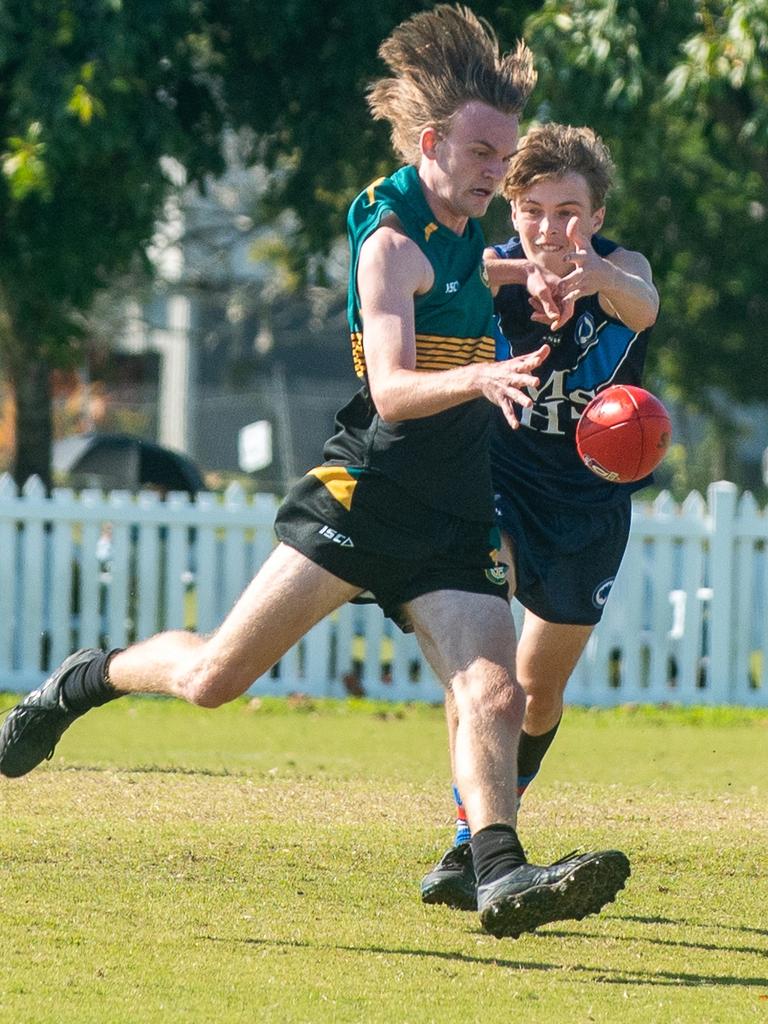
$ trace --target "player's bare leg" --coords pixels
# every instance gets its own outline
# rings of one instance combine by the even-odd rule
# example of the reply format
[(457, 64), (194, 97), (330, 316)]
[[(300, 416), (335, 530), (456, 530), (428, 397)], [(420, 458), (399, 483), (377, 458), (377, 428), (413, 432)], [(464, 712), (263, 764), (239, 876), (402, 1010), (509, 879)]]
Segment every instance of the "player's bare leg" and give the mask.
[(526, 693), (526, 708), (523, 731), (530, 736), (539, 736), (553, 729), (562, 718), (564, 693), (568, 681), (585, 647), (594, 627), (590, 625), (573, 625), (548, 622), (526, 610), (518, 649), (517, 666), (518, 678)]
[[(528, 863), (517, 835), (516, 735), (522, 723), (522, 693), (514, 673), (514, 627), (508, 607), (491, 597), (444, 592), (421, 597), (409, 605), (410, 617), (423, 651), (452, 695), (458, 717), (453, 752), (457, 784), (467, 792), (466, 808), (473, 835), (470, 848), (477, 876), (477, 902), (483, 927), (497, 937), (515, 937), (546, 923), (570, 918), (580, 919), (613, 900), (629, 874), (629, 862), (623, 853), (613, 850), (570, 856), (547, 867)], [(450, 637), (449, 643), (436, 645), (436, 637)]]
[[(553, 741), (563, 713), (563, 695), (569, 679), (594, 627), (590, 625), (552, 623), (543, 619), (526, 608), (516, 658), (516, 670), (518, 679), (526, 694), (526, 708), (518, 753), (517, 771), (518, 779), (518, 797), (520, 797), (537, 773), (546, 752)], [(514, 541), (505, 531), (502, 535), (501, 560), (509, 566), (510, 594), (514, 594), (516, 587), (514, 572)], [(448, 704), (446, 710), (451, 728), (452, 710)]]
[(360, 588), (339, 579), (291, 547), (280, 543), (264, 564), (219, 628), (208, 638), (182, 631), (159, 634), (116, 655), (109, 666), (110, 681), (117, 691), (166, 693), (205, 707), (216, 707), (240, 695), (321, 619), (360, 592)]
[[(593, 627), (549, 623), (526, 611), (517, 651), (516, 665), (518, 680), (526, 694), (526, 708), (518, 748), (516, 765), (518, 800), (537, 773), (544, 757), (555, 736), (563, 712), (563, 697), (567, 682), (584, 648)], [(476, 881), (469, 843), (471, 832), (460, 786), (454, 783), (454, 792), (457, 802), (457, 832), (454, 845), (422, 881), (422, 895), (429, 902), (444, 903), (457, 909), (474, 909), (476, 905)], [(453, 695), (450, 690), (446, 692), (445, 708), (452, 768), (455, 780), (455, 741), (457, 725), (457, 709)]]
[(217, 631), (207, 638), (184, 631), (165, 632), (114, 655), (95, 650), (80, 651), (66, 659), (39, 689), (28, 695), (7, 717), (0, 732), (0, 773), (13, 777), (23, 775), (52, 754), (57, 742), (71, 723), (91, 708), (129, 692), (165, 693), (205, 707), (216, 707), (240, 695), (318, 621), (359, 592), (359, 588), (342, 581), (286, 545), (279, 544)]
[(454, 746), (454, 759), (457, 782), (466, 792), (466, 807), (475, 832), (493, 823), (515, 824), (517, 809), (515, 773), (507, 771), (510, 761), (514, 766), (524, 709), (524, 696), (515, 679), (514, 664), (515, 639), (514, 626), (508, 606), (498, 598), (452, 591), (443, 591), (419, 597), (406, 607), (420, 645), (436, 673), (453, 695), (458, 712)]

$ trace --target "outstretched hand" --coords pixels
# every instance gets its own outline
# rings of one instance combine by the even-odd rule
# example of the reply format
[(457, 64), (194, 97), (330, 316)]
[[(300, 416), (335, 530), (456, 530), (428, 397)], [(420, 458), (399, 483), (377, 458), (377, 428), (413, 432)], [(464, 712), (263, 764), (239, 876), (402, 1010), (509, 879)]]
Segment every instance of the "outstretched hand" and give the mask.
[(532, 372), (542, 364), (551, 351), (549, 345), (543, 345), (534, 352), (506, 360), (489, 363), (478, 364), (481, 374), (481, 391), (486, 398), (500, 407), (512, 430), (520, 426), (516, 406), (525, 408), (533, 406), (533, 401), (525, 388), (538, 388), (540, 381)]
[(557, 330), (573, 316), (574, 301), (564, 301), (560, 294), (560, 286), (561, 280), (558, 276), (544, 268), (534, 266), (528, 276), (526, 284), (529, 294), (529, 303), (532, 307), (531, 320), (547, 325), (552, 331)]
[(558, 277), (545, 269), (531, 264), (531, 268), (527, 275), (526, 286), (530, 296), (529, 301), (534, 310), (533, 319), (543, 323), (550, 324), (560, 319), (561, 313), (560, 303), (556, 297), (556, 292), (559, 281)]
[(563, 306), (570, 305), (571, 315), (577, 298), (597, 293), (606, 286), (610, 265), (595, 252), (590, 239), (583, 236), (578, 225), (578, 219), (574, 216), (567, 222), (566, 235), (571, 245), (571, 250), (564, 255), (564, 261), (575, 264), (575, 269), (560, 280), (555, 293), (558, 302)]

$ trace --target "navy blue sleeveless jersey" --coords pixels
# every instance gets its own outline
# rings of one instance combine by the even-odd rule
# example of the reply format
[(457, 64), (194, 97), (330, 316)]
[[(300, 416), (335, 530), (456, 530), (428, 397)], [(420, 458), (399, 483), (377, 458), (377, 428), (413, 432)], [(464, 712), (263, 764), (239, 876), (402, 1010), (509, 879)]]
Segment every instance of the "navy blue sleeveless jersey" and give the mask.
[[(502, 494), (511, 489), (532, 502), (596, 508), (626, 502), (631, 493), (649, 484), (651, 477), (628, 485), (606, 482), (586, 468), (576, 451), (575, 436), (577, 421), (588, 402), (600, 391), (612, 384), (640, 385), (650, 330), (635, 332), (600, 308), (597, 294), (578, 298), (572, 318), (555, 333), (546, 325), (532, 321), (528, 290), (522, 285), (501, 286), (495, 299), (497, 360), (527, 354), (547, 342), (553, 351), (537, 372), (541, 384), (535, 393), (529, 390), (534, 401), (532, 409), (519, 409), (521, 427), (513, 432), (498, 409), (495, 413), (491, 449), (491, 459), (495, 491)], [(494, 248), (501, 258), (524, 259), (524, 252), (517, 237)], [(596, 253), (604, 258), (619, 246), (596, 234), (591, 241)]]

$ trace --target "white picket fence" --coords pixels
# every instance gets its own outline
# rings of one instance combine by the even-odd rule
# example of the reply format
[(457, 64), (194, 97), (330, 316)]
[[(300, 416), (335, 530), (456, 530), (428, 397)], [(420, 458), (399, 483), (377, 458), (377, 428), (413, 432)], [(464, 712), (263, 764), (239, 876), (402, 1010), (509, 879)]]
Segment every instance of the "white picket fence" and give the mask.
[[(248, 499), (237, 484), (222, 496), (174, 494), (163, 502), (153, 493), (55, 490), (48, 498), (39, 480), (31, 477), (20, 494), (12, 478), (0, 477), (0, 688), (19, 692), (33, 687), (72, 650), (85, 646), (122, 646), (164, 629), (189, 628), (205, 633), (214, 630), (272, 548), (275, 497), (262, 495)], [(629, 702), (768, 706), (768, 519), (748, 493), (738, 500), (735, 485), (722, 481), (711, 486), (706, 499), (692, 492), (680, 507), (665, 493), (652, 504), (636, 504), (627, 553), (604, 615), (574, 673), (567, 692), (570, 703), (606, 706)], [(271, 672), (253, 683), (252, 693), (340, 696), (358, 692), (380, 699), (440, 701), (443, 693), (412, 636), (399, 633), (374, 606), (347, 605), (315, 627)]]

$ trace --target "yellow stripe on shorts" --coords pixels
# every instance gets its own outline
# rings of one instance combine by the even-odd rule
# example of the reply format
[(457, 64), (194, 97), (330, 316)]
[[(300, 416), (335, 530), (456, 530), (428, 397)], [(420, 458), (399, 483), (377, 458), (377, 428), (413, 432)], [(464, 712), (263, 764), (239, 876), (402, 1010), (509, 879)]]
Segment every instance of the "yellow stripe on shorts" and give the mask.
[(354, 490), (358, 481), (342, 466), (321, 466), (310, 470), (308, 475), (313, 475), (322, 482), (331, 494), (346, 510), (350, 512)]

